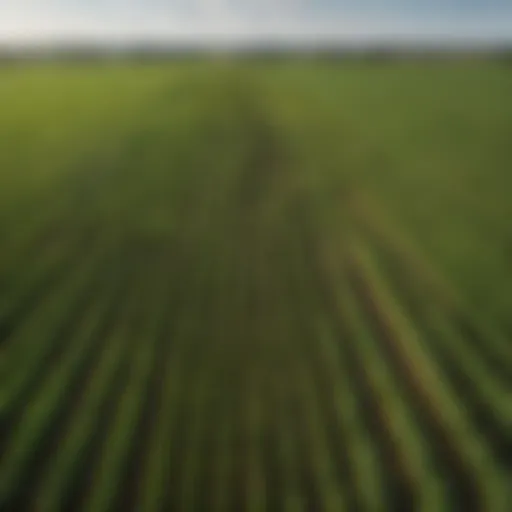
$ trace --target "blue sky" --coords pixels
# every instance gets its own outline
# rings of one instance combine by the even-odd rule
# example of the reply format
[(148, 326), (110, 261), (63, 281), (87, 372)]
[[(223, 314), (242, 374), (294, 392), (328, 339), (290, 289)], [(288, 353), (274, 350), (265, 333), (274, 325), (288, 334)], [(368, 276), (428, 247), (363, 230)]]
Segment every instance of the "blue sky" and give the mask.
[(93, 0), (0, 0), (0, 40), (21, 41), (84, 38), (128, 41), (134, 39), (163, 40), (265, 40), (276, 39), (305, 41), (316, 40), (332, 40), (353, 41), (379, 39), (464, 40), (512, 40), (512, 0)]

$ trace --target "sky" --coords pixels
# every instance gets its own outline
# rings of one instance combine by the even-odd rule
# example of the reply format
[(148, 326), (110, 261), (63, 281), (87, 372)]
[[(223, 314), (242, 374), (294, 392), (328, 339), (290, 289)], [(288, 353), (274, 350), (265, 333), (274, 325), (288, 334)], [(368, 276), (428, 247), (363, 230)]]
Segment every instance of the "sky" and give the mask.
[(27, 42), (84, 40), (119, 42), (142, 41), (157, 42), (182, 41), (231, 42), (252, 41), (345, 42), (401, 40), (442, 41), (512, 41), (512, 0), (0, 0), (0, 42)]

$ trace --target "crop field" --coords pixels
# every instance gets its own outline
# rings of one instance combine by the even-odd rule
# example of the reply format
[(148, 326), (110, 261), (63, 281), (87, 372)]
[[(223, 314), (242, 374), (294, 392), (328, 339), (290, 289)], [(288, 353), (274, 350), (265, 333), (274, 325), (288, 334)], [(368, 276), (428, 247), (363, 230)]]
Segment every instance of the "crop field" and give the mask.
[(45, 512), (170, 511), (458, 511), (507, 512), (512, 510), (512, 67), (488, 61), (345, 63), (313, 61), (235, 62), (220, 59), (191, 62), (31, 64), (0, 66), (0, 510)]

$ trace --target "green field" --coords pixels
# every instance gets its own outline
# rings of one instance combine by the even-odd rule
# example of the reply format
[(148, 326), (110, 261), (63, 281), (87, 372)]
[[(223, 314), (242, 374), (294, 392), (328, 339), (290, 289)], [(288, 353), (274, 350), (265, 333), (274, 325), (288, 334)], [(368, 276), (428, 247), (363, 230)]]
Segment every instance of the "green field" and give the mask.
[(231, 62), (221, 60), (159, 64), (37, 64), (0, 67), (0, 511), (253, 511), (511, 511), (512, 499), (512, 67), (484, 61), (366, 63), (305, 61)]

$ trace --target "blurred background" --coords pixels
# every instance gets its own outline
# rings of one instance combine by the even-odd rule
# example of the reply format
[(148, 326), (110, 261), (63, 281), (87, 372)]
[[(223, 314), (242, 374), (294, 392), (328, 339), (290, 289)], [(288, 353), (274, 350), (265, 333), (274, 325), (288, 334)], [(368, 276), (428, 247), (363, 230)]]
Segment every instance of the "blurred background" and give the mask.
[(382, 0), (287, 0), (279, 3), (238, 0), (151, 1), (7, 0), (0, 5), (0, 509), (7, 511), (405, 511), (414, 510), (507, 511), (512, 509), (512, 226), (512, 95), (512, 6), (504, 0), (457, 2)]

